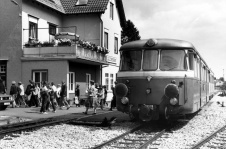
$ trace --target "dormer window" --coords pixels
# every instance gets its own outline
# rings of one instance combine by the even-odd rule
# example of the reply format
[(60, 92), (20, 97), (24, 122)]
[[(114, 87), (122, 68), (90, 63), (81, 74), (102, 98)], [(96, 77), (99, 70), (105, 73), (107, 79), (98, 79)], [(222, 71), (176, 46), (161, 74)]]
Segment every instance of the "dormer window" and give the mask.
[(76, 4), (76, 6), (79, 5), (87, 5), (88, 1), (89, 0), (78, 0)]
[(50, 2), (55, 3), (55, 1), (53, 0), (49, 0)]

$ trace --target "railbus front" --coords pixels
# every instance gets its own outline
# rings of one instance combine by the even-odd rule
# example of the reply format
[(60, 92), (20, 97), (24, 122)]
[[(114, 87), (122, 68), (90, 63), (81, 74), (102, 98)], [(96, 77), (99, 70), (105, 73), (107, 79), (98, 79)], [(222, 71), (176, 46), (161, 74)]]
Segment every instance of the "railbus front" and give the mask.
[(193, 113), (197, 111), (212, 98), (214, 89), (213, 84), (213, 73), (202, 58), (198, 52), (191, 43), (185, 41), (172, 39), (149, 39), (145, 40), (140, 40), (127, 43), (120, 47), (121, 56), (119, 72), (117, 74), (117, 81), (118, 83), (115, 88), (115, 92), (117, 97), (116, 103), (118, 111), (128, 113), (131, 119), (139, 119), (143, 121), (157, 120), (161, 118), (163, 119), (167, 119), (181, 115)]

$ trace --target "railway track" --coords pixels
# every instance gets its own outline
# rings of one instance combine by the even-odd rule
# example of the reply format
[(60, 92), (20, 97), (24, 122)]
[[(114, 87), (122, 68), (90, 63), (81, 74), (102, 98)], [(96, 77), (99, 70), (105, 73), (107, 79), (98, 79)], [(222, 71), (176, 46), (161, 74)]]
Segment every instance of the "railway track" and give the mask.
[(30, 131), (38, 128), (46, 126), (55, 125), (61, 123), (65, 123), (78, 119), (76, 118), (59, 119), (50, 119), (52, 118), (49, 119), (39, 120), (23, 122), (9, 125), (3, 126), (0, 127), (0, 139), (6, 135), (9, 134), (9, 135), (16, 132), (26, 131)]
[(225, 149), (226, 147), (226, 125), (224, 126), (211, 134), (210, 135), (199, 142), (190, 149), (192, 149), (213, 148), (221, 149)]
[(129, 149), (127, 148), (134, 149), (142, 149), (147, 148), (148, 145), (152, 143), (159, 138), (164, 137), (165, 134), (166, 136), (166, 129), (154, 128), (156, 127), (151, 128), (143, 125), (141, 125), (129, 131), (128, 131), (121, 135), (110, 140), (92, 148), (93, 149), (103, 149), (108, 148), (108, 149), (112, 148)]

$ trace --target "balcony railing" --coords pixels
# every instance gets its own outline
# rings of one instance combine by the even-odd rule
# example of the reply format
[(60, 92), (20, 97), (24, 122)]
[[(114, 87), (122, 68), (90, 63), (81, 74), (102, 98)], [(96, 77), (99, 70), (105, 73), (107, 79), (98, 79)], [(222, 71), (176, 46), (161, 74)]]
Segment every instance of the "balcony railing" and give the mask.
[(76, 27), (74, 26), (72, 27), (58, 27), (52, 28), (39, 28), (23, 29), (23, 43), (24, 47), (28, 48), (31, 47), (44, 47), (61, 46), (68, 46), (73, 44), (77, 41), (79, 40), (79, 35), (76, 34)]
[[(87, 41), (83, 41), (79, 40), (79, 36), (75, 34), (76, 30), (77, 29), (70, 27), (66, 28), (60, 28), (56, 29), (56, 33), (54, 35), (47, 32), (42, 31), (42, 36), (41, 35), (38, 41), (38, 39), (29, 37), (27, 40), (24, 40), (23, 57), (30, 57), (28, 58), (34, 57), (38, 58), (36, 57), (42, 58), (40, 57), (51, 58), (78, 58), (82, 59), (95, 61), (103, 63), (107, 63), (107, 59), (106, 55), (109, 51), (106, 48), (98, 46), (92, 43)], [(31, 34), (29, 30), (24, 30), (24, 38), (26, 37), (25, 35)], [(40, 30), (46, 30), (48, 29), (41, 28)], [(39, 29), (37, 29), (37, 32), (40, 33)], [(47, 38), (48, 36), (49, 40), (47, 40), (46, 36)], [(45, 38), (40, 38), (42, 37), (46, 37)]]
[(36, 58), (44, 58), (42, 57), (49, 58), (76, 58), (74, 59), (78, 58), (86, 60), (90, 60), (103, 63), (107, 63), (107, 59), (106, 55), (97, 51), (95, 51), (91, 49), (85, 48), (76, 44), (72, 46), (66, 46), (48, 47), (38, 47), (24, 48), (23, 53), (23, 57)]

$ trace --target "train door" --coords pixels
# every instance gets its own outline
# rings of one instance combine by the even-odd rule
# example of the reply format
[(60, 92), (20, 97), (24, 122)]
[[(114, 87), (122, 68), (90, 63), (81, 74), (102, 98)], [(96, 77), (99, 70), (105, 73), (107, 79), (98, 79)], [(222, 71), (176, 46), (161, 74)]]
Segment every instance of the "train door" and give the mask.
[(210, 101), (209, 100), (210, 92), (210, 71), (208, 70), (206, 70), (206, 94), (207, 98), (206, 96), (206, 102)]
[(201, 91), (200, 106), (202, 107), (206, 102), (206, 69), (203, 63), (202, 62), (200, 63), (201, 69), (200, 67), (201, 71), (201, 76), (200, 74), (201, 78), (201, 80), (200, 78), (201, 82), (200, 87)]
[(197, 109), (199, 109), (201, 105), (201, 81), (202, 83), (201, 78), (201, 62), (198, 56), (197, 56), (196, 60), (196, 64), (197, 68), (196, 66), (197, 70), (197, 84), (196, 82), (197, 87), (196, 90), (197, 88), (196, 94), (197, 92), (197, 99), (196, 97), (197, 100), (198, 101), (193, 103), (196, 104), (197, 103), (198, 107), (197, 105)]

